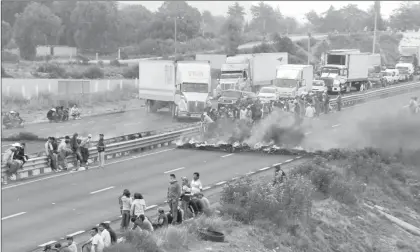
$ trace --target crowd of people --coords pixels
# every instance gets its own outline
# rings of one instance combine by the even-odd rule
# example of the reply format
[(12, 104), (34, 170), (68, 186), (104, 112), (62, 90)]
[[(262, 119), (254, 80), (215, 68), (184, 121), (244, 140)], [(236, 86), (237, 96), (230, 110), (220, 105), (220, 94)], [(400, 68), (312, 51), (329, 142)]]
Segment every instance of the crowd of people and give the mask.
[(71, 118), (75, 120), (77, 120), (81, 119), (80, 115), (81, 115), (80, 111), (76, 104), (71, 107), (71, 109), (65, 108), (63, 107), (65, 106), (59, 106), (51, 108), (47, 113), (47, 118), (51, 124), (52, 121), (53, 122), (62, 122), (67, 121)]
[(2, 128), (8, 129), (13, 128), (23, 127), (24, 120), (21, 118), (19, 113), (14, 111), (9, 111), (11, 112), (2, 112)]
[[(253, 124), (256, 123), (268, 115), (277, 108), (283, 111), (295, 114), (296, 122), (300, 124), (304, 118), (312, 118), (317, 117), (322, 113), (329, 114), (333, 109), (330, 103), (330, 98), (327, 92), (320, 92), (314, 93), (312, 92), (305, 95), (297, 96), (293, 98), (289, 98), (276, 100), (272, 100), (267, 102), (263, 102), (258, 98), (254, 100), (250, 99), (238, 99), (234, 104), (227, 106), (221, 106), (217, 109), (212, 107), (211, 102), (208, 102), (206, 109), (202, 116), (203, 131), (208, 131), (211, 127), (215, 127), (214, 123), (223, 118), (244, 121), (249, 124)], [(338, 93), (337, 100), (337, 111), (341, 111), (342, 103), (342, 95)]]
[[(93, 146), (92, 139), (92, 135), (89, 134), (87, 137), (80, 137), (76, 132), (72, 137), (66, 136), (60, 140), (53, 137), (48, 137), (48, 139), (44, 146), (48, 165), (53, 172), (64, 171), (68, 170), (68, 157), (74, 157), (73, 167), (74, 165), (74, 171), (76, 171), (83, 167), (87, 171), (89, 167), (89, 155), (90, 157), (89, 148)], [(3, 178), (3, 184), (8, 184), (8, 181), (15, 180), (18, 170), (22, 169), (28, 158), (24, 151), (26, 144), (24, 143), (16, 143), (4, 152), (2, 159), (2, 163), (6, 168), (5, 176)], [(95, 146), (96, 146), (98, 153), (98, 160), (100, 169), (105, 167), (105, 150), (106, 146), (104, 140), (104, 134), (99, 134), (99, 139)]]

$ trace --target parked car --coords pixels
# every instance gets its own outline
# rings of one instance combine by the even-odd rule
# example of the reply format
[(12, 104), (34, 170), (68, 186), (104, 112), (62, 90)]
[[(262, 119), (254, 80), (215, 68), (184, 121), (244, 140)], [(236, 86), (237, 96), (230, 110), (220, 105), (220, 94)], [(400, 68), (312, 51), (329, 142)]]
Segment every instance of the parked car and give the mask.
[(317, 92), (321, 92), (328, 91), (328, 89), (326, 85), (324, 80), (314, 80), (312, 86), (312, 92), (319, 93)]
[(223, 90), (221, 96), (218, 100), (218, 108), (225, 107), (230, 107), (234, 104), (235, 104), (238, 99), (244, 100), (249, 99), (253, 101), (257, 100), (257, 96), (255, 93), (246, 91), (236, 90)]
[(386, 81), (388, 85), (397, 84), (399, 81), (399, 73), (397, 69), (386, 69), (386, 70), (382, 72)]
[(279, 99), (279, 92), (277, 88), (275, 87), (264, 87), (262, 88), (261, 88), (257, 96), (263, 103), (266, 103), (271, 101), (275, 101)]

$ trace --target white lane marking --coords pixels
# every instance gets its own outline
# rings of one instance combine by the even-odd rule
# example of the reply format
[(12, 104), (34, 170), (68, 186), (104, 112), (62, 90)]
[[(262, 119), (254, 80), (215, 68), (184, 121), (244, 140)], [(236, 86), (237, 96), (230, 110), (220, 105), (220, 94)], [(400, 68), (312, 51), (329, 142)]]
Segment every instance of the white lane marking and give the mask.
[(238, 178), (240, 177), (235, 177), (230, 180), (233, 180), (240, 179)]
[(341, 126), (339, 125), (341, 124), (338, 124), (330, 126), (333, 128)]
[(88, 124), (95, 123), (95, 121), (89, 121), (87, 122)]
[[(87, 172), (85, 171), (77, 171), (70, 173), (66, 173), (58, 174), (51, 176), (38, 179), (20, 183), (15, 185), (13, 185), (6, 187), (1, 188), (2, 191), (8, 189), (37, 182), (46, 180), (58, 177), (69, 175), (73, 175), (78, 172)], [(106, 163), (106, 165), (109, 165), (116, 164), (140, 158), (157, 154), (163, 153), (165, 152), (174, 150), (176, 148), (171, 148), (173, 149), (169, 149), (151, 153), (146, 154), (139, 156), (135, 156), (127, 159), (115, 161), (114, 162)], [(100, 166), (93, 166), (95, 167), (90, 167), (89, 170), (96, 169), (100, 168), (98, 167)]]
[(305, 135), (309, 135), (313, 132), (308, 131), (310, 132), (306, 132)]
[(103, 223), (111, 224), (110, 223), (112, 222), (110, 221), (105, 221)]
[(2, 221), (8, 219), (22, 215), (27, 213), (25, 212), (21, 212), (16, 214), (11, 215), (1, 218)]
[(234, 155), (233, 153), (229, 154), (226, 155), (220, 157), (224, 158), (227, 157)]
[(12, 145), (2, 145), (2, 147), (7, 147)]
[(273, 164), (273, 166), (282, 165), (285, 163), (275, 163), (277, 164)]
[(208, 186), (201, 189), (204, 191), (207, 190), (211, 188), (212, 187)]
[(113, 187), (115, 186), (112, 186), (102, 189), (96, 191), (90, 192), (90, 194), (94, 194), (108, 190), (115, 188)]
[(223, 181), (216, 183), (216, 185), (221, 185), (226, 183), (226, 181)]
[(269, 169), (271, 167), (265, 167), (258, 170), (263, 171)]
[(170, 173), (176, 171), (183, 169), (185, 169), (185, 167), (179, 167), (181, 168), (172, 169), (174, 170), (165, 171), (164, 174)]
[(48, 130), (47, 128), (40, 128), (42, 129), (38, 129), (41, 131)]
[(286, 163), (293, 161), (293, 159), (289, 159), (285, 161), (283, 162)]
[(254, 172), (250, 172), (246, 173), (246, 175), (250, 175), (256, 173)]
[(136, 122), (132, 123), (122, 124), (125, 126), (137, 125), (143, 123), (141, 122)]
[(80, 230), (82, 231), (78, 231), (68, 235), (65, 237), (71, 237), (81, 234), (85, 232), (84, 230)]
[(146, 211), (147, 210), (157, 207), (157, 205), (153, 205), (146, 207)]
[(409, 105), (405, 105), (405, 106), (402, 107), (405, 108), (409, 107)]
[(48, 242), (47, 242), (43, 244), (39, 245), (39, 247), (43, 247), (47, 245), (50, 245), (57, 242), (53, 240)]

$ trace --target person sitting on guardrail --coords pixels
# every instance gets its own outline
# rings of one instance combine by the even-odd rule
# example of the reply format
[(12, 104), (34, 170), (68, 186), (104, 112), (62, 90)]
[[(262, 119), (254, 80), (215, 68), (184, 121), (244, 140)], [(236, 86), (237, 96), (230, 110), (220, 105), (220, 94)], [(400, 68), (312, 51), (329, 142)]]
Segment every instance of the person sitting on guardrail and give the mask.
[(178, 211), (177, 211), (180, 195), (181, 197), (181, 187), (176, 179), (176, 178), (175, 174), (170, 174), (170, 180), (168, 188), (167, 197), (167, 201), (171, 211), (172, 215), (175, 220), (178, 218)]
[(90, 133), (87, 137), (82, 139), (80, 146), (80, 151), (82, 159), (81, 164), (82, 165), (86, 166), (86, 170), (88, 170), (88, 165), (89, 153), (89, 149), (92, 136)]
[(105, 150), (106, 146), (104, 142), (104, 134), (99, 134), (99, 140), (96, 147), (97, 147), (98, 155), (99, 167), (104, 168), (105, 162)]
[(70, 110), (70, 116), (75, 120), (77, 120), (81, 119), (80, 114), (81, 114), (79, 109), (75, 103), (72, 108)]
[(17, 160), (20, 160), (24, 163), (21, 165), (24, 165), (29, 158), (28, 155), (25, 154), (25, 151), (26, 143), (22, 143), (24, 142), (20, 143), (20, 147), (17, 148), (16, 157)]
[(18, 143), (14, 143), (11, 148), (7, 149), (3, 155), (2, 160), (2, 164), (6, 166), (7, 169), (5, 173), (6, 173), (6, 177), (2, 178), (4, 179), (4, 184), (8, 184), (8, 180), (12, 180), (13, 176), (15, 176), (18, 170), (22, 167), (23, 163), (21, 160), (17, 160), (15, 157), (20, 146), (20, 144)]

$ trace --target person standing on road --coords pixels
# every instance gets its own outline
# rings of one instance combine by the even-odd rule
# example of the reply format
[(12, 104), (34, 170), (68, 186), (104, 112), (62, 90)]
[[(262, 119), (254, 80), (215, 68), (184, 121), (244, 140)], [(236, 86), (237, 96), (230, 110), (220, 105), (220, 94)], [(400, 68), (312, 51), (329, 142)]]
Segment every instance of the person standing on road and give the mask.
[(312, 119), (314, 117), (315, 113), (315, 109), (313, 105), (314, 104), (309, 104), (306, 109), (305, 114), (306, 117)]
[(76, 171), (77, 169), (78, 171), (79, 163), (79, 162), (82, 163), (82, 159), (80, 151), (80, 147), (78, 137), (78, 133), (74, 133), (74, 134), (70, 141), (71, 149), (72, 149), (75, 160), (74, 166)]
[(48, 137), (48, 139), (46, 143), (45, 144), (45, 150), (48, 161), (48, 163), (50, 167), (53, 172), (57, 172), (57, 164), (54, 153), (53, 144), (52, 146), (53, 139), (52, 137)]
[(98, 228), (100, 232), (100, 234), (104, 243), (104, 248), (111, 246), (111, 236), (107, 229), (106, 228), (105, 223), (101, 223)]
[(325, 91), (323, 96), (324, 106), (324, 113), (327, 114), (329, 113), (329, 105), (330, 99), (326, 91)]
[(133, 217), (137, 218), (141, 215), (144, 215), (146, 210), (146, 203), (141, 193), (134, 193), (134, 199), (131, 206), (130, 212), (130, 216)]
[(98, 156), (99, 166), (102, 168), (104, 168), (105, 162), (105, 150), (106, 146), (104, 142), (104, 134), (99, 134), (99, 140), (96, 147), (97, 147), (98, 152)]
[(342, 103), (342, 97), (341, 92), (340, 92), (337, 97), (337, 101), (336, 99), (337, 105), (337, 111), (341, 111)]
[(122, 216), (121, 225), (121, 231), (125, 231), (128, 229), (130, 222), (130, 213), (132, 202), (131, 198), (130, 197), (131, 194), (130, 194), (129, 190), (125, 189), (121, 198), (120, 197), (121, 211)]
[(170, 179), (167, 196), (167, 202), (168, 202), (173, 219), (176, 220), (178, 219), (178, 205), (179, 199), (181, 195), (181, 188), (176, 178), (175, 174), (170, 174)]
[(90, 133), (87, 137), (87, 138), (82, 139), (80, 146), (80, 150), (82, 158), (82, 162), (86, 167), (86, 171), (88, 168), (89, 150), (89, 148), (92, 136)]

